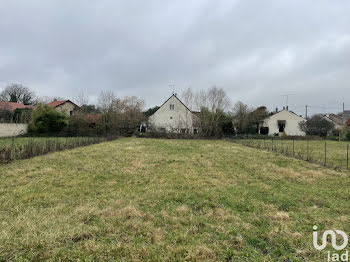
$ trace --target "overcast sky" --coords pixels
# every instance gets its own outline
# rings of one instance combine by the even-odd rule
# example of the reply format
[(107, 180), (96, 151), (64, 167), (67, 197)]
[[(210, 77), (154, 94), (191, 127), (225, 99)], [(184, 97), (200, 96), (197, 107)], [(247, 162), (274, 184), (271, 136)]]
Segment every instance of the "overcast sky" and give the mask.
[(101, 90), (113, 90), (118, 96), (135, 95), (145, 99), (147, 107), (159, 105), (172, 94), (168, 84), (174, 84), (177, 93), (190, 86), (195, 90), (205, 89), (214, 85), (225, 88), (233, 103), (240, 100), (252, 106), (267, 105), (270, 110), (284, 105), (286, 99), (282, 95), (289, 94), (289, 107), (299, 114), (304, 114), (306, 104), (310, 105), (310, 113), (340, 111), (344, 101), (346, 109), (350, 109), (350, 0), (289, 0), (240, 0), (199, 0), (195, 1), (185, 0), (146, 0), (98, 0), (94, 1), (78, 0), (0, 0), (0, 90), (12, 82), (21, 83), (29, 87), (39, 95), (48, 96), (59, 96), (73, 99), (83, 89), (93, 103)]

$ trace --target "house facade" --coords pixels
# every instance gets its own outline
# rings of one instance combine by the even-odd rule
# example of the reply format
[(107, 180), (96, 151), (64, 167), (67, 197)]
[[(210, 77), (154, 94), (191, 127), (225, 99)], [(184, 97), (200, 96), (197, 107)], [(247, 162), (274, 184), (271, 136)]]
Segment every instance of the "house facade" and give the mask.
[(73, 116), (75, 113), (79, 108), (79, 106), (78, 106), (74, 103), (69, 100), (64, 100), (60, 101), (55, 101), (48, 103), (48, 105), (54, 107), (57, 111), (68, 115)]
[(282, 135), (293, 136), (304, 136), (307, 134), (299, 128), (299, 124), (304, 121), (306, 121), (306, 119), (302, 117), (287, 109), (283, 109), (282, 111), (277, 112), (270, 116), (265, 119), (259, 123), (258, 130), (259, 134), (266, 134), (271, 136), (275, 135), (284, 136)]
[(157, 131), (175, 133), (186, 133), (195, 134), (199, 132), (199, 118), (198, 113), (191, 110), (185, 105), (182, 102), (175, 93), (169, 99), (164, 102), (156, 112), (149, 117), (147, 125), (147, 131)]

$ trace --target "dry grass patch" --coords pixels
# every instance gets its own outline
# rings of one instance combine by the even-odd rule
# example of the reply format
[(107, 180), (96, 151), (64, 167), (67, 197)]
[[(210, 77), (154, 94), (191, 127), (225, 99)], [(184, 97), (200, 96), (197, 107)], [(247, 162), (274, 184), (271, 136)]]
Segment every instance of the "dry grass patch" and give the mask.
[(178, 207), (177, 206), (176, 211), (181, 213), (185, 213), (190, 211), (190, 208), (185, 205), (183, 205)]

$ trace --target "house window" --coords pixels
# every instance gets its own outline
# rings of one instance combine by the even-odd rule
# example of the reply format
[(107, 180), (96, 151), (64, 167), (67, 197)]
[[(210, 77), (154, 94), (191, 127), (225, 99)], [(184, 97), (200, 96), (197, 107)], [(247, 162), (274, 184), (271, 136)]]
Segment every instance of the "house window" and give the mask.
[(170, 117), (170, 119), (173, 119), (173, 117)]
[(70, 111), (70, 116), (74, 115), (73, 114), (73, 111)]
[(193, 133), (196, 134), (198, 134), (198, 129), (193, 129)]
[(186, 129), (181, 129), (181, 133), (186, 133)]
[(174, 110), (174, 105), (172, 104), (170, 104), (170, 110)]

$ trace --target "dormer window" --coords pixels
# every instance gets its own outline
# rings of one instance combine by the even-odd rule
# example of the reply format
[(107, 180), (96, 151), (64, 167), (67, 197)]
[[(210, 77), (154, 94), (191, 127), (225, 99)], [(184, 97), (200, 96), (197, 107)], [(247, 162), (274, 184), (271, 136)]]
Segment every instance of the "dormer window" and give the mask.
[(174, 110), (174, 105), (172, 104), (170, 104), (170, 110), (174, 111), (172, 110)]

